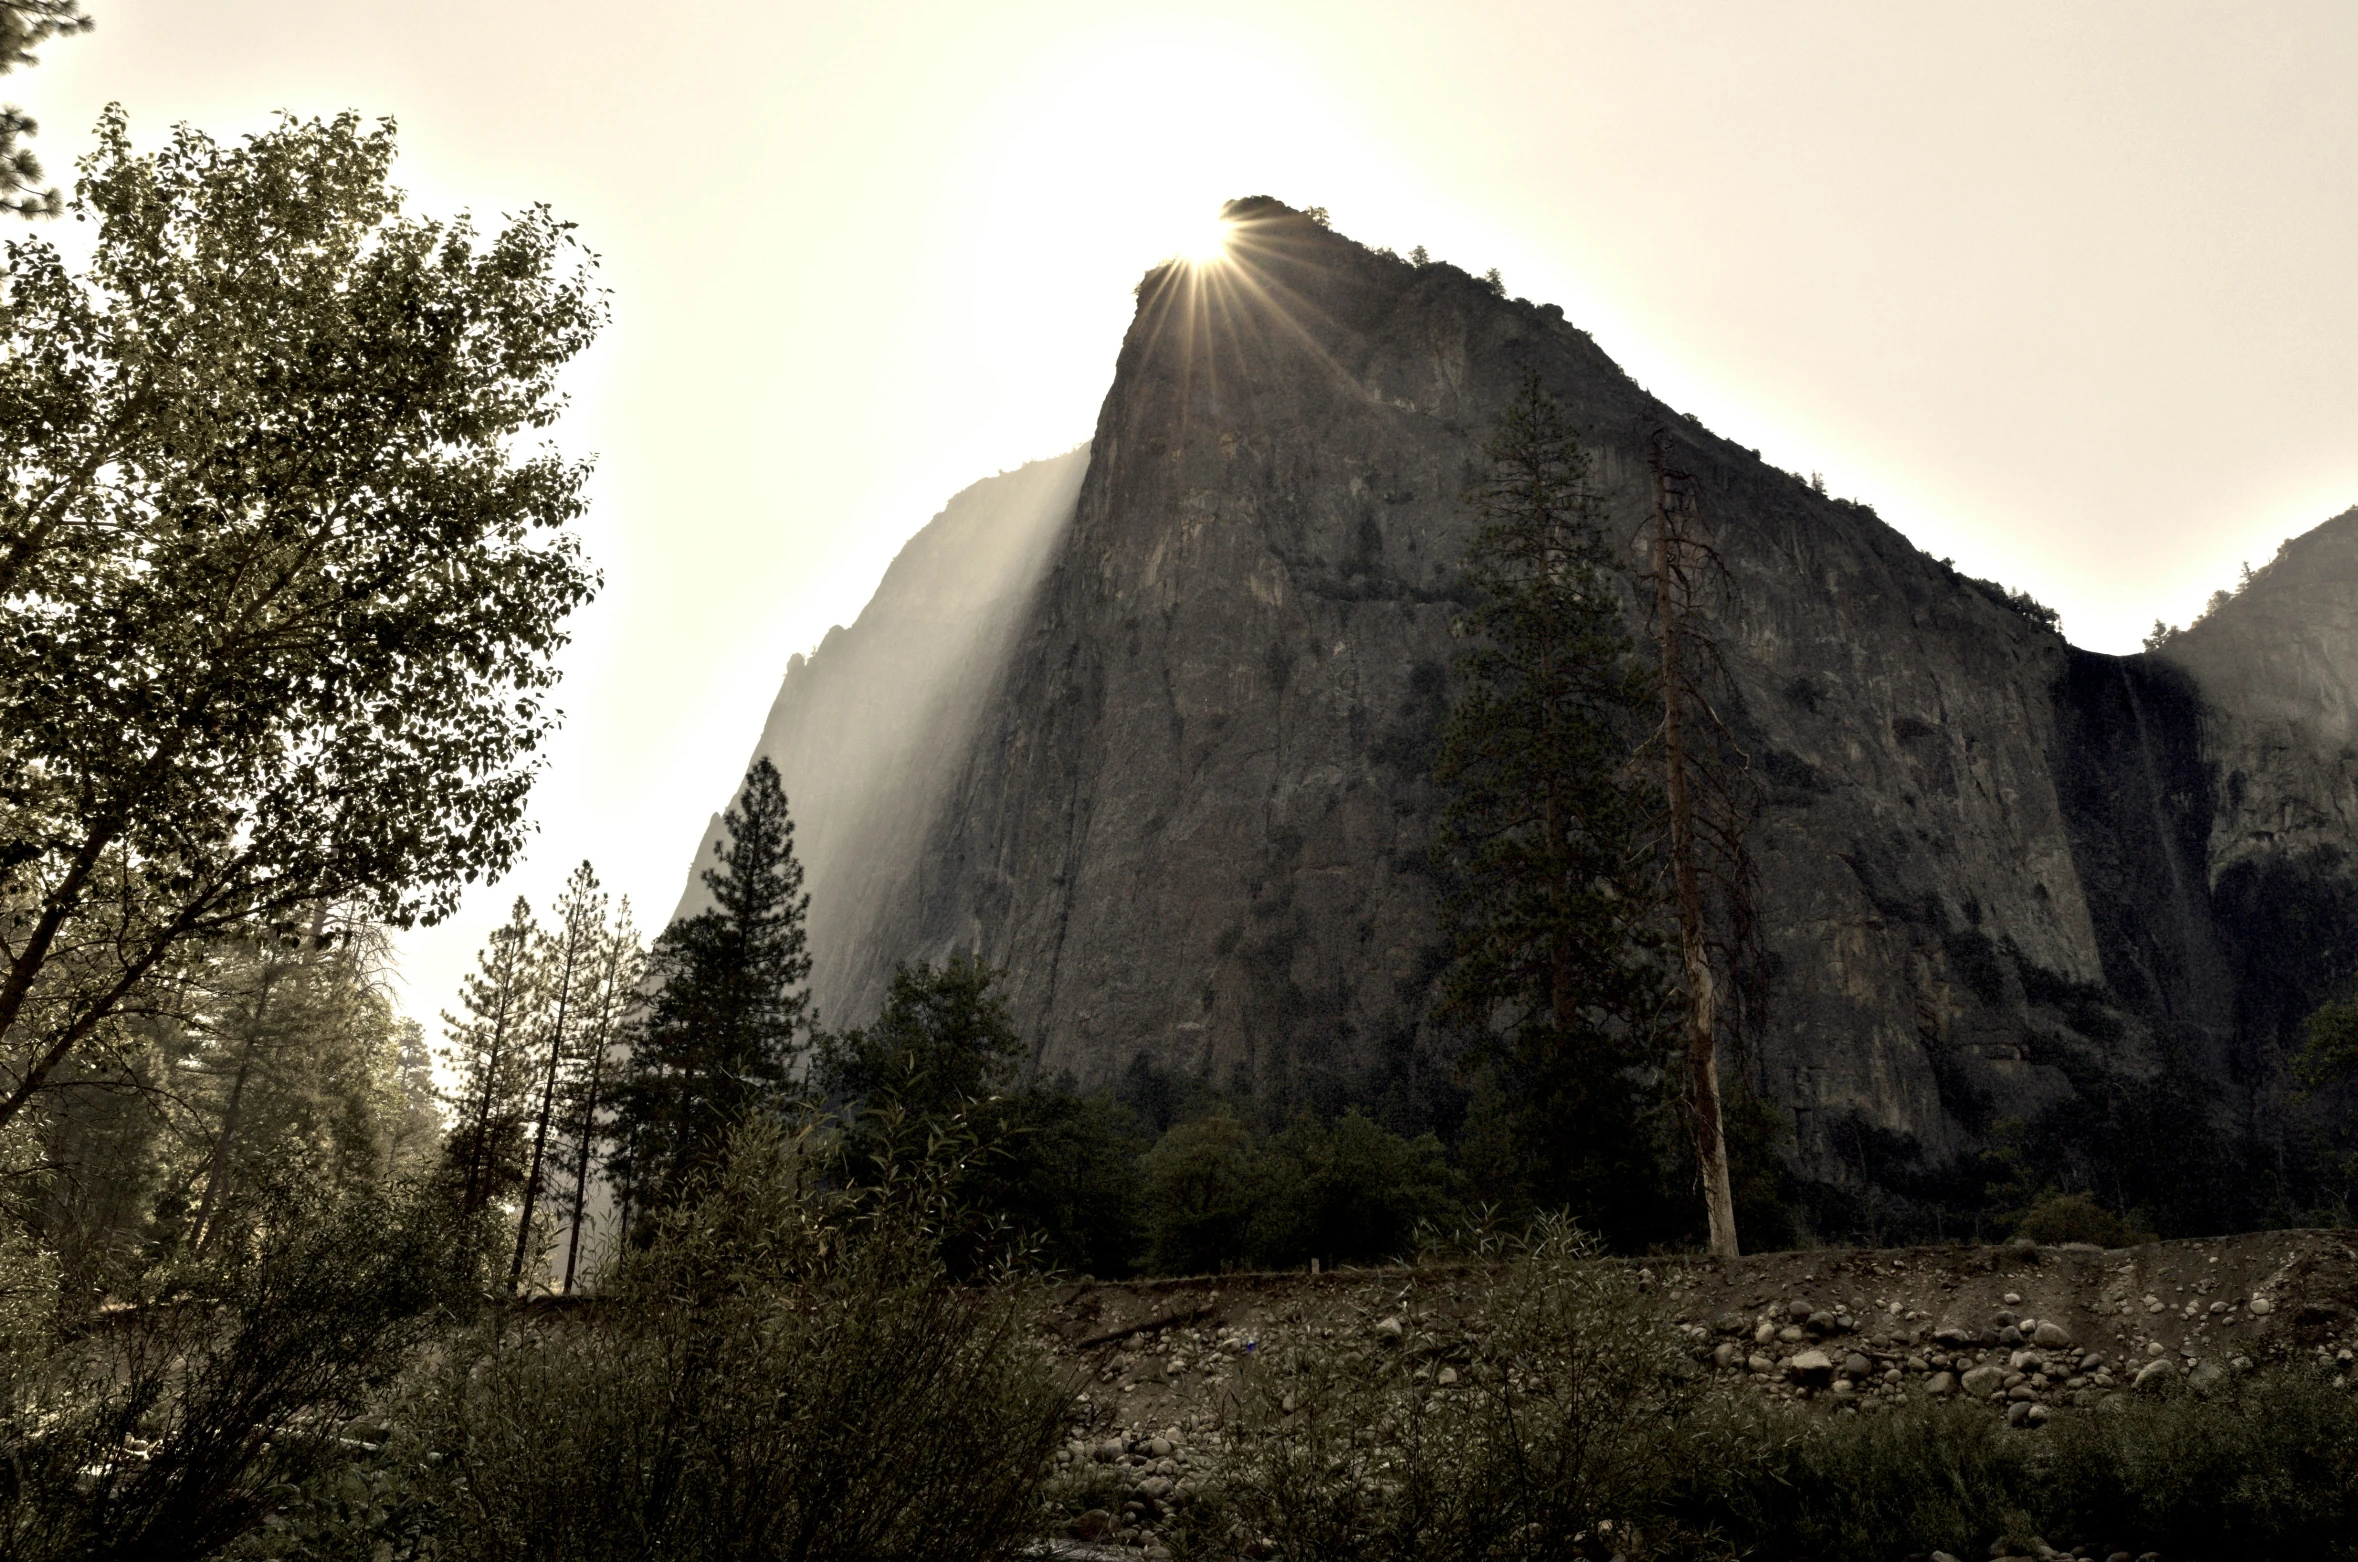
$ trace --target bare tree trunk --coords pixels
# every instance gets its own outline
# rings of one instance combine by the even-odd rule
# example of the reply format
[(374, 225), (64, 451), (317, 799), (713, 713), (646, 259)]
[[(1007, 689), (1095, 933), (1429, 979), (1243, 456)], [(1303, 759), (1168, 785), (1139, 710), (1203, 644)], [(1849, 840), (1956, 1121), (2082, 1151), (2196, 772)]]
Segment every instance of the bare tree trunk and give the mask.
[(1707, 1213), (1710, 1249), (1715, 1256), (1730, 1259), (1740, 1256), (1720, 1099), (1716, 1050), (1717, 992), (1706, 939), (1693, 800), (1689, 785), (1685, 726), (1686, 684), (1680, 645), (1685, 604), (1676, 600), (1672, 576), (1682, 560), (1676, 559), (1668, 477), (1658, 442), (1651, 458), (1656, 526), (1654, 565), (1664, 711), (1664, 764), (1682, 962), (1686, 981), (1688, 1025), (1687, 1055), (1695, 1150)]
[(197, 1217), (192, 1251), (202, 1254), (213, 1229), (217, 1212), (224, 1199), (223, 1188), (228, 1176), (228, 1161), (241, 1113), (242, 1099), (252, 1070), (258, 1031), (264, 1019), (276, 969), (266, 961), (252, 1014), (246, 1032), (233, 1085), (207, 1171), (206, 1186)]
[(555, 1087), (563, 1048), (567, 1006), (570, 999), (577, 940), (568, 927), (555, 1019), (551, 1035), (543, 1098), (538, 1115), (532, 1157), (524, 1191), (509, 1284), (512, 1296), (520, 1285), (529, 1242), (529, 1236), (541, 1184), (546, 1146), (554, 1105)]
[[(512, 971), (503, 979), (494, 1019), (492, 1039), (482, 1078), (482, 1091), (461, 1202), (462, 1214), (469, 1217), (477, 1214), (489, 1198), (490, 1150), (488, 1136), (493, 1100), (498, 1088), (508, 1016), (516, 973)], [(510, 959), (519, 957), (511, 951)]]
[(580, 920), (590, 914), (577, 903), (565, 916), (566, 957), (556, 980), (556, 1023), (549, 1031), (549, 1068), (540, 1088), (540, 1120), (533, 1130), (533, 1169), (523, 1177), (523, 1212), (516, 1220), (516, 1257), (507, 1270), (507, 1293), (512, 1296), (523, 1282), (523, 1258), (533, 1239), (533, 1206), (540, 1204), (540, 1168), (546, 1164), (549, 1147), (549, 1119), (556, 1114), (556, 1070), (566, 1053), (566, 1008), (573, 1003), (573, 966), (580, 956)]
[(610, 974), (601, 1006), (586, 1095), (572, 1190), (572, 1218), (561, 1294), (570, 1295), (573, 1289), (585, 1209), (587, 1168), (595, 1135), (604, 1058), (609, 1042), (615, 998), (615, 976)]

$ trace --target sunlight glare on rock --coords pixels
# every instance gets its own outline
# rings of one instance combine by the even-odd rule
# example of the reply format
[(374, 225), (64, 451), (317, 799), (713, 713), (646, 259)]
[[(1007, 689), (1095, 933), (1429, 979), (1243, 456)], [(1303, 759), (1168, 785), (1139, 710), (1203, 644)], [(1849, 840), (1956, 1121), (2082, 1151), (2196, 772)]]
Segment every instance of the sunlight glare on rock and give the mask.
[(1194, 267), (1215, 264), (1226, 258), (1234, 224), (1223, 218), (1215, 218), (1197, 224), (1188, 234), (1178, 253), (1180, 259)]

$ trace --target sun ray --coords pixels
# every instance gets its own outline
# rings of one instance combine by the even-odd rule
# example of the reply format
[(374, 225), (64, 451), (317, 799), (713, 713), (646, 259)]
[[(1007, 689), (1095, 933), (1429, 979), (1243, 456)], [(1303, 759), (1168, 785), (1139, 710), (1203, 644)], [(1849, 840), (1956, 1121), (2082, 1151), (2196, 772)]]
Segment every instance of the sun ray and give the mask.
[(1187, 235), (1176, 257), (1193, 268), (1215, 265), (1227, 257), (1235, 226), (1231, 220), (1223, 216), (1210, 219), (1195, 226)]

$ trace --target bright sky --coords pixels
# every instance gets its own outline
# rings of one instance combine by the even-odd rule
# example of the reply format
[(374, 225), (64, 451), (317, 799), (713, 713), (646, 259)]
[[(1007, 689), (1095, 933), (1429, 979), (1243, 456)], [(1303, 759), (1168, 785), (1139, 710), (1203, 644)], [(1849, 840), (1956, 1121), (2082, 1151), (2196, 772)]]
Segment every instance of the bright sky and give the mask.
[(1922, 546), (2057, 606), (2076, 642), (2119, 651), (2358, 496), (2358, 11), (2348, 0), (2134, 3), (1403, 3), (1399, 0), (821, 5), (739, 0), (672, 6), (577, 0), (85, 0), (100, 26), (0, 86), (44, 125), (37, 147), (62, 176), (111, 98), (151, 144), (177, 119), (226, 135), (260, 127), (274, 109), (396, 116), (414, 208), (484, 216), (546, 200), (603, 256), (615, 324), (578, 373), (566, 442), (600, 459), (589, 537), (607, 589), (579, 619), (530, 862), (444, 927), (403, 940), (411, 1011), (430, 1021), (515, 892), (542, 906), (584, 855), (651, 920), (669, 912), (702, 825), (742, 767), (789, 655), (855, 615), (895, 549), (961, 486), (1088, 436), (1140, 275), (1233, 195), (1324, 205), (1349, 236), (1504, 274), (1511, 293), (1559, 303), (1644, 385), (1728, 436), (1869, 503)]

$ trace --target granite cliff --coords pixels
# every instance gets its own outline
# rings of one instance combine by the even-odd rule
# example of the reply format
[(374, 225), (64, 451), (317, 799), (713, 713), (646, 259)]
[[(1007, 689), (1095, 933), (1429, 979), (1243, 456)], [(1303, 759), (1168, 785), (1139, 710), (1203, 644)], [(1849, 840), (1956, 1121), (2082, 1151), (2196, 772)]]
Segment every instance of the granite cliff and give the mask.
[(1650, 398), (1554, 307), (1507, 299), (1458, 269), (1371, 252), (1273, 201), (1245, 201), (1227, 263), (1149, 272), (1089, 448), (970, 489), (910, 545), (859, 622), (790, 670), (760, 744), (784, 769), (810, 865), (819, 1008), (837, 1022), (872, 1012), (895, 959), (977, 952), (1002, 967), (1041, 1068), (1103, 1086), (1135, 1060), (1267, 1090), (1300, 1090), (1402, 1066), (1419, 1055), (1432, 926), (1427, 765), (1451, 692), (1453, 567), (1471, 530), (1461, 503), (1492, 417), (1529, 370), (1568, 408), (1597, 453), (1617, 540), (1638, 567), (1647, 439), (1664, 428), (1731, 577), (1716, 614), (1764, 804), (1755, 839), (1773, 981), (1769, 1029), (1748, 1065), (1756, 1088), (1789, 1112), (1799, 1168), (1824, 1183), (1919, 1198), (1973, 1153), (2032, 1125), (2050, 1160), (2101, 1184), (2138, 1134), (2247, 1131), (2276, 1106), (2276, 1059), (2308, 1006), (2351, 973), (2357, 948), (2358, 511), (2297, 540), (2242, 593), (2155, 653), (2121, 659), (2076, 649), (2004, 593), (1925, 555), (1863, 505), (1832, 499)]

